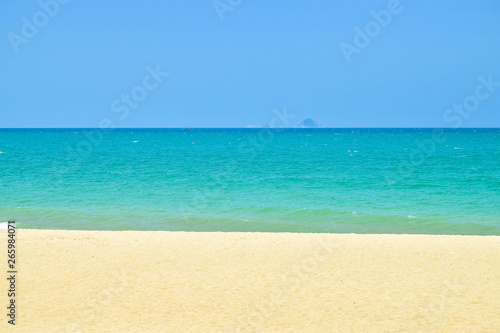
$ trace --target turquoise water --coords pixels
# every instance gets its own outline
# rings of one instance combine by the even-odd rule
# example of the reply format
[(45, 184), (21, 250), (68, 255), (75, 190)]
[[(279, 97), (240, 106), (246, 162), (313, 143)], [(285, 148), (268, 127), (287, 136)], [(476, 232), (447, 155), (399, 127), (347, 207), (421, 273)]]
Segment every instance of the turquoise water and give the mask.
[(427, 129), (197, 129), (190, 130), (168, 129), (116, 129), (106, 133), (96, 129), (34, 130), (5, 130), (0, 130), (0, 221), (15, 219), (21, 228), (53, 229), (230, 231), (274, 231), (301, 232), (459, 234), (500, 235), (500, 129), (449, 129), (442, 133)]

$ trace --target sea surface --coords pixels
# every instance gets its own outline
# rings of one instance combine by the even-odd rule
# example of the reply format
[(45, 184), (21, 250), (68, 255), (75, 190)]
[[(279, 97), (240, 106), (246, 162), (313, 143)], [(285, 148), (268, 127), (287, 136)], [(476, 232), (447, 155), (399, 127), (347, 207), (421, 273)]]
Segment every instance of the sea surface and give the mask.
[(500, 235), (500, 129), (274, 129), (115, 129), (104, 132), (98, 129), (0, 129), (0, 221), (15, 220), (20, 228), (45, 229), (231, 231), (365, 233), (400, 233)]

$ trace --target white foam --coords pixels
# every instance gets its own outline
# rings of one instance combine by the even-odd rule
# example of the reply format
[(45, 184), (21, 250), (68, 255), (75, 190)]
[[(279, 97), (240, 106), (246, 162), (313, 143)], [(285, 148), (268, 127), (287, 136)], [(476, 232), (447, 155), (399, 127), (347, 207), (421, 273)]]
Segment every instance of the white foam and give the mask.
[(140, 141), (134, 141), (131, 143), (136, 143)]
[(454, 147), (454, 149), (458, 150), (459, 149), (463, 149), (465, 148), (460, 148)]
[(408, 218), (410, 219), (414, 219), (418, 217), (410, 215), (409, 215)]
[(5, 152), (0, 151), (0, 154), (4, 154)]

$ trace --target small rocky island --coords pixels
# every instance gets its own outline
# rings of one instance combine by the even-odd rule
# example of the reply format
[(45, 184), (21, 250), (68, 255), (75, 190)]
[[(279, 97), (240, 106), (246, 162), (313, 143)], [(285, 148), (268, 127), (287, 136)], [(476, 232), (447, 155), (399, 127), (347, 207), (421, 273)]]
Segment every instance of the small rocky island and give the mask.
[(308, 118), (304, 120), (296, 125), (297, 128), (319, 128), (323, 127), (320, 123), (310, 118)]

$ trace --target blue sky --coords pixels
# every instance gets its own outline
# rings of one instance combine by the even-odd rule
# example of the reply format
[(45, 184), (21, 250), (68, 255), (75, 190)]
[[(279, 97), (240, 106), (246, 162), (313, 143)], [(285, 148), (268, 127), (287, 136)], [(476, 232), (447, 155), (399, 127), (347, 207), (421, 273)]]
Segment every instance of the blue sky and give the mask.
[[(310, 117), (329, 127), (500, 127), (500, 2), (495, 0), (453, 1), (406, 0), (396, 1), (370, 1), (222, 0), (217, 3), (218, 13), (213, 1), (159, 0), (110, 2), (71, 0), (64, 4), (51, 0), (4, 1), (0, 6), (0, 66), (1, 76), (0, 127), (99, 127), (103, 120), (117, 127), (242, 127), (270, 122), (274, 115), (272, 109), (284, 109), (295, 117), (290, 125)], [(467, 103), (470, 112), (453, 111), (453, 105)], [(357, 49), (346, 56), (345, 45)]]

